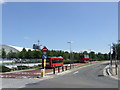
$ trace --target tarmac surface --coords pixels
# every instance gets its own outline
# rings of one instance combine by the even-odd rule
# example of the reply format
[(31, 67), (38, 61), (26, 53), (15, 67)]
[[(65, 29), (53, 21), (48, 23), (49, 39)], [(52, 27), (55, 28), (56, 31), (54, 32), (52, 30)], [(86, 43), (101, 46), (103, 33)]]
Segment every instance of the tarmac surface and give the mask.
[(118, 80), (116, 80), (112, 78), (104, 76), (103, 71), (106, 65), (108, 65), (108, 63), (100, 63), (96, 64), (82, 68), (81, 70), (81, 68), (72, 72), (62, 75), (58, 75), (53, 78), (44, 80), (36, 83), (27, 84), (25, 88), (118, 88)]
[[(4, 88), (12, 88), (13, 90), (19, 88), (19, 89), (20, 90), (20, 88), (118, 88), (118, 80), (116, 80), (112, 78), (105, 76), (104, 76), (103, 72), (104, 68), (109, 64), (107, 63), (96, 63), (96, 64), (84, 66), (79, 68), (76, 68), (62, 72), (61, 70), (61, 73), (57, 73), (54, 76), (53, 72), (50, 71), (50, 69), (48, 69), (48, 73), (47, 73), (46, 77), (34, 78), (30, 78), (26, 77), (22, 78), (0, 78), (2, 79), (2, 83), (0, 83), (3, 89)], [(38, 73), (39, 69), (37, 70), (31, 70), (29, 73), (31, 72)], [(23, 70), (22, 73), (24, 72)], [(79, 66), (81, 66), (80, 64)], [(57, 72), (57, 70), (55, 71)], [(25, 89), (21, 89), (23, 90)]]

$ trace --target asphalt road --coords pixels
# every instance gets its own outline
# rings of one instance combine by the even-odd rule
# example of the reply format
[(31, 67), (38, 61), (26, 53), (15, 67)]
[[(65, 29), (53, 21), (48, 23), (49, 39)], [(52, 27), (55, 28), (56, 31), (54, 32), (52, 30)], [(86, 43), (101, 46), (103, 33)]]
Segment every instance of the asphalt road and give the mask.
[(118, 88), (118, 80), (113, 79), (109, 77), (104, 76), (103, 73), (103, 71), (104, 67), (108, 64), (96, 64), (94, 65), (82, 68), (77, 70), (63, 75), (55, 76), (55, 77), (51, 79), (47, 79), (36, 83), (32, 83), (26, 84), (26, 87), (24, 88)]

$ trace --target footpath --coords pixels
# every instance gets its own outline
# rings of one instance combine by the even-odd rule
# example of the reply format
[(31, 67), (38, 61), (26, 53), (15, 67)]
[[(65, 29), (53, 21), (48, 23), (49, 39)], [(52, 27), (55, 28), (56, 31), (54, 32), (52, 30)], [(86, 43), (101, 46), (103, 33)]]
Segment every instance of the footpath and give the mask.
[(108, 76), (115, 79), (120, 80), (120, 74), (119, 76), (120, 70), (120, 66), (118, 65), (117, 69), (114, 64), (113, 66), (112, 64), (112, 68), (110, 65), (107, 65), (104, 69), (104, 75), (107, 76)]

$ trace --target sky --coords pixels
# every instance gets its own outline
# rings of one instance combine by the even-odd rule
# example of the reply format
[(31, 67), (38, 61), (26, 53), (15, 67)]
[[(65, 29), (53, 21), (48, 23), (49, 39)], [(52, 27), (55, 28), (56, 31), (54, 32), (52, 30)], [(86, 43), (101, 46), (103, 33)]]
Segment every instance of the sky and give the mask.
[(107, 53), (108, 53), (110, 48), (109, 44), (116, 43), (118, 38), (118, 3), (116, 2), (10, 2), (8, 3), (4, 3), (2, 7), (2, 44), (17, 46), (28, 48), (32, 48), (33, 44), (37, 44), (37, 41), (40, 40), (40, 45), (45, 46), (49, 49), (52, 50), (68, 50), (69, 52), (70, 47), (69, 43), (66, 42), (71, 41), (73, 42), (71, 45), (72, 51), (77, 52), (81, 52), (85, 50), (89, 51), (91, 50), (96, 52)]

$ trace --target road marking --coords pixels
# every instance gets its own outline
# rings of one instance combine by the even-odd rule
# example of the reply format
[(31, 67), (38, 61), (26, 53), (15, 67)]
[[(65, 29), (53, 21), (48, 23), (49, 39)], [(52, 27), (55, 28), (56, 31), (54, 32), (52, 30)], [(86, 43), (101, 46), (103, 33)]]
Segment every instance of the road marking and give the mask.
[(77, 71), (72, 74), (77, 74), (79, 72)]

